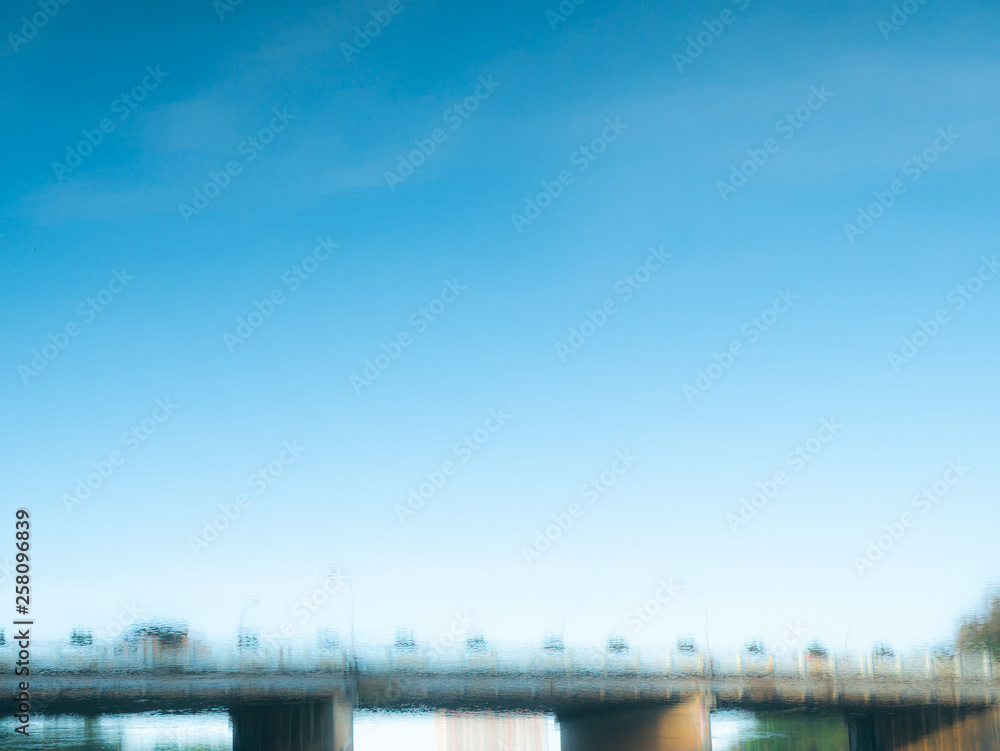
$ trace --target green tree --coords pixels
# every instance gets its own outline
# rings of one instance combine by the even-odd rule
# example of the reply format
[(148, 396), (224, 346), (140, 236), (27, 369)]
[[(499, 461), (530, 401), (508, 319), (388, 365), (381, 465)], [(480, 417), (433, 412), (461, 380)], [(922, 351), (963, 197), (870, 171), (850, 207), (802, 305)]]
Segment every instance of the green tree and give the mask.
[(988, 596), (982, 613), (963, 619), (958, 629), (957, 646), (959, 650), (967, 650), (986, 651), (995, 659), (1000, 659), (1000, 590), (996, 590)]

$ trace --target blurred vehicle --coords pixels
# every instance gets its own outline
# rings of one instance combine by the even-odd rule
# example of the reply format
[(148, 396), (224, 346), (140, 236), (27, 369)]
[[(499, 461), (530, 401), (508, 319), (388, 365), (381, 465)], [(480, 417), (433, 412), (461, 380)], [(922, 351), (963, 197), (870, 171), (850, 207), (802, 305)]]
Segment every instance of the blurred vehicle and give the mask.
[(895, 654), (891, 647), (885, 643), (879, 642), (873, 646), (872, 654), (875, 659), (883, 660), (895, 657)]
[(417, 646), (412, 629), (406, 628), (399, 628), (397, 631), (394, 646), (395, 650), (407, 652), (416, 650)]
[(238, 632), (237, 639), (237, 647), (240, 652), (256, 652), (260, 645), (260, 640), (257, 634), (247, 630), (242, 629)]
[(814, 670), (822, 670), (829, 669), (831, 665), (830, 660), (830, 654), (827, 648), (817, 641), (813, 641), (807, 647), (805, 653), (805, 662), (809, 669)]
[(686, 654), (693, 654), (697, 653), (697, 646), (693, 638), (689, 637), (680, 637), (677, 641), (677, 651)]
[[(78, 647), (89, 647), (94, 645), (93, 633), (88, 629), (78, 629), (74, 628), (71, 632), (69, 641), (71, 646)], [(4, 642), (0, 641), (0, 645)]]
[(565, 650), (564, 642), (561, 636), (553, 635), (547, 635), (544, 637), (542, 649), (548, 652), (561, 652)]
[(340, 646), (339, 639), (336, 631), (328, 629), (321, 629), (317, 631), (317, 645), (321, 650), (328, 651), (334, 651)]
[(624, 654), (629, 652), (630, 648), (623, 636), (615, 634), (609, 637), (607, 644), (607, 652), (614, 654)]

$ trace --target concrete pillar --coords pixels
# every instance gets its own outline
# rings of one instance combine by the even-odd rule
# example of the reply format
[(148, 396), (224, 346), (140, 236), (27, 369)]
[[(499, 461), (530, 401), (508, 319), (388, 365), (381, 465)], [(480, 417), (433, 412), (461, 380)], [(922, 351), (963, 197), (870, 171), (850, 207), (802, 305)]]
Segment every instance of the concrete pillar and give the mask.
[(669, 708), (598, 709), (585, 714), (563, 713), (558, 716), (562, 751), (711, 751), (711, 745), (708, 708), (703, 697), (699, 694)]
[(248, 704), (230, 711), (233, 730), (233, 751), (353, 751), (353, 708), (349, 702), (337, 700), (328, 701), (281, 704)]
[(994, 707), (983, 710), (963, 710), (941, 707), (929, 707), (922, 709), (909, 709), (875, 713), (848, 719), (850, 751), (944, 751), (992, 749), (1000, 749), (1000, 708)]

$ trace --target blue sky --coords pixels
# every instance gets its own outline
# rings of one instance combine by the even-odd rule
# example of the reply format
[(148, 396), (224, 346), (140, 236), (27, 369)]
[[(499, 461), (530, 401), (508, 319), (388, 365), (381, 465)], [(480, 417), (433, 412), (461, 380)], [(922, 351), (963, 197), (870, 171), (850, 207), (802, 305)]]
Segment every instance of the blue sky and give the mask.
[[(996, 197), (1000, 113), (996, 9), (982, 3), (917, 4), (905, 23), (887, 31), (893, 3), (703, 3), (688, 7), (585, 1), (562, 21), (546, 15), (557, 3), (415, 4), (242, 3), (220, 17), (209, 1), (138, 7), (68, 2), (25, 42), (5, 38), (0, 99), (7, 138), (0, 220), (5, 506), (30, 508), (34, 521), (34, 591), (39, 631), (62, 637), (73, 624), (105, 630), (132, 601), (145, 617), (175, 617), (217, 634), (233, 630), (248, 597), (260, 598), (254, 617), (269, 629), (320, 586), (331, 564), (350, 571), (358, 633), (376, 640), (407, 624), (429, 640), (467, 609), (490, 639), (535, 641), (548, 629), (593, 642), (618, 629), (638, 642), (669, 643), (685, 632), (733, 647), (755, 636), (773, 642), (798, 618), (814, 639), (858, 649), (879, 638), (910, 646), (946, 639), (995, 577), (998, 321)], [(779, 470), (788, 482), (735, 533), (726, 517)], [(656, 593), (664, 576), (683, 590), (634, 635), (624, 618)], [(907, 511), (916, 520), (862, 576), (856, 558)], [(578, 351), (562, 359), (556, 347), (610, 299), (615, 310)], [(455, 473), (402, 523), (396, 507), (449, 460)], [(948, 319), (909, 362), (894, 368), (889, 357), (942, 309)], [(343, 588), (300, 629), (347, 628), (348, 592)], [(843, 229), (899, 179), (907, 188), (860, 236)], [(709, 388), (689, 401), (684, 390), (736, 341), (744, 350)], [(522, 550), (576, 502), (580, 512), (531, 566)], [(950, 461), (970, 467), (925, 514), (912, 498), (947, 472)], [(619, 450), (636, 459), (593, 504), (580, 488), (612, 467)], [(825, 419), (843, 426), (800, 470), (785, 458), (819, 432)], [(411, 338), (368, 387), (351, 383), (403, 331)], [(652, 247), (670, 255), (627, 300), (616, 285), (649, 260)], [(276, 289), (281, 301), (241, 345), (226, 339)], [(79, 505), (65, 500), (115, 450), (121, 461)], [(511, 220), (562, 174), (572, 177), (528, 225)], [(195, 216), (178, 209), (229, 167), (225, 186)], [(223, 504), (236, 515), (205, 549), (193, 544)], [(2, 13), (2, 31), (17, 34), (37, 6), (19, 2)], [(389, 20), (362, 50), (343, 54), (372, 15)], [(99, 143), (68, 173), (57, 167), (88, 133)], [(690, 63), (676, 63), (700, 33), (722, 28)], [(479, 428), (487, 438), (467, 460), (454, 446)], [(401, 185), (385, 178), (404, 159), (418, 164)], [(753, 172), (735, 192), (719, 193), (735, 168)], [(62, 332), (67, 345), (52, 359), (42, 349)], [(980, 278), (958, 310), (955, 288)], [(490, 409), (510, 416), (491, 432)]]

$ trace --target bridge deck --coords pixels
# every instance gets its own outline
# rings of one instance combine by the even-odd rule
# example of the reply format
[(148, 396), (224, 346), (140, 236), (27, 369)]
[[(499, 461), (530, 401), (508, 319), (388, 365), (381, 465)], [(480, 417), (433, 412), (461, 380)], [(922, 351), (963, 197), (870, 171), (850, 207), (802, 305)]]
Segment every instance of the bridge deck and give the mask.
[[(555, 712), (569, 706), (604, 705), (670, 704), (695, 694), (704, 695), (712, 707), (774, 709), (796, 707), (837, 710), (878, 706), (987, 706), (1000, 701), (1000, 684), (994, 681), (940, 677), (933, 679), (881, 676), (846, 676), (816, 672), (799, 675), (716, 674), (712, 675), (573, 672), (483, 672), (441, 673), (410, 671), (303, 671), (227, 673), (150, 671), (126, 672), (57, 672), (31, 676), (32, 697), (49, 712), (123, 712), (224, 707), (256, 702), (284, 702), (318, 700), (336, 695), (352, 696), (358, 708), (400, 707), (520, 709)], [(9, 691), (14, 694), (18, 678), (6, 676)]]
[[(344, 650), (319, 650), (289, 645), (246, 653), (231, 648), (213, 649), (191, 642), (181, 649), (158, 649), (149, 645), (135, 651), (106, 645), (77, 648), (61, 644), (44, 645), (32, 653), (30, 686), (36, 712), (115, 712), (222, 707), (255, 702), (316, 700), (336, 694), (349, 695), (358, 707), (464, 707), (557, 711), (571, 705), (671, 704), (694, 694), (702, 695), (711, 707), (848, 709), (852, 707), (935, 705), (972, 708), (1000, 703), (1000, 670), (988, 659), (965, 656), (943, 660), (927, 653), (878, 659), (840, 655), (812, 660), (802, 653), (781, 661), (768, 656), (752, 659), (744, 655), (706, 658), (703, 654), (633, 651), (615, 654), (591, 649), (569, 649), (557, 653), (524, 650), (442, 653), (381, 648), (351, 654)], [(13, 675), (13, 665), (2, 665), (0, 675), (13, 694), (20, 679)]]

